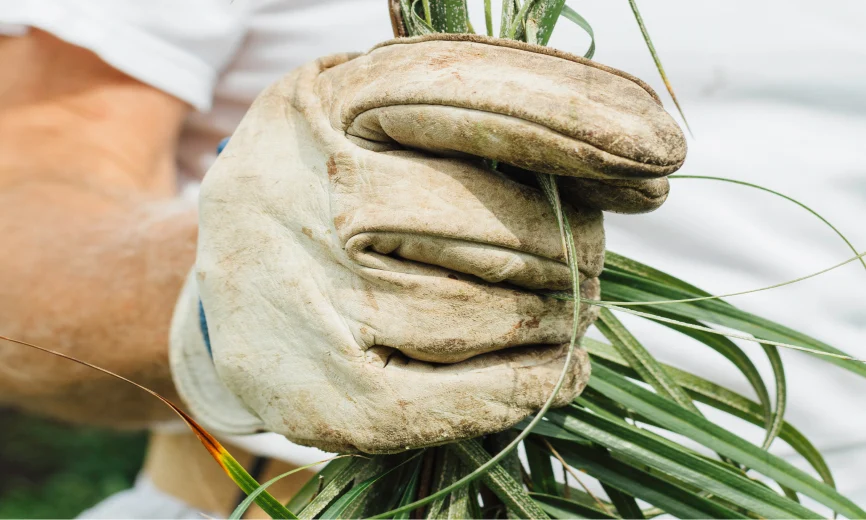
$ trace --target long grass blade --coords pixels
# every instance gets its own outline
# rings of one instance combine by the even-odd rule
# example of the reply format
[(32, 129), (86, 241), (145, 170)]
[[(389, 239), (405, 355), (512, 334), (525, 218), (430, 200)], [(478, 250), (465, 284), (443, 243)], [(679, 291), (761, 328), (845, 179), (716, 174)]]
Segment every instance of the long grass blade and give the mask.
[(547, 45), (565, 4), (565, 0), (537, 0), (528, 11), (525, 24), (527, 35), (527, 40), (533, 40), (540, 45)]
[(643, 512), (638, 505), (634, 497), (610, 485), (602, 483), (603, 488), (615, 507), (620, 517), (631, 519), (644, 519)]
[[(415, 498), (417, 494), (422, 466), (421, 461), (417, 461), (398, 504), (398, 508), (411, 503)], [(394, 520), (405, 520), (409, 519), (409, 511), (405, 511), (394, 515)]]
[(783, 363), (777, 347), (765, 344), (761, 344), (771, 364), (776, 384), (775, 392), (776, 398), (775, 406), (773, 412), (770, 427), (767, 429), (763, 443), (762, 448), (766, 450), (770, 447), (773, 441), (778, 435), (784, 423), (784, 418), (787, 402), (787, 387)]
[(315, 475), (296, 493), (286, 505), (287, 508), (294, 512), (299, 512), (311, 502), (324, 487), (325, 483), (330, 481), (333, 477), (341, 471), (352, 462), (351, 458), (346, 457), (342, 458), (338, 458), (329, 463), (320, 471)]
[(554, 442), (562, 455), (570, 465), (581, 470), (607, 484), (658, 507), (670, 514), (680, 518), (745, 518), (744, 515), (647, 472), (640, 468), (629, 465), (622, 461), (613, 458), (606, 450), (582, 445), (575, 442)]
[[(862, 261), (866, 255), (866, 251), (857, 255), (827, 268), (787, 281), (759, 288), (717, 295), (698, 296), (689, 298), (647, 301), (604, 301), (610, 305), (615, 305), (623, 307), (650, 306), (657, 306), (668, 305), (676, 303), (691, 303), (710, 300), (716, 300), (761, 292), (779, 288), (817, 277), (856, 261)], [(561, 292), (549, 292), (545, 294), (555, 297), (561, 297)], [(594, 303), (594, 300), (587, 299), (587, 303)]]
[[(763, 406), (721, 386), (670, 365), (662, 365), (667, 373), (697, 401), (708, 405), (759, 426), (766, 425), (766, 417)], [(787, 443), (808, 462), (828, 485), (836, 487), (830, 470), (819, 451), (792, 425), (783, 421), (779, 434), (780, 438)], [(585, 337), (583, 344), (596, 364), (600, 363), (628, 377), (640, 379), (640, 375), (630, 367), (625, 359), (611, 346)], [(582, 397), (590, 394), (591, 390), (587, 390)]]
[(638, 8), (635, 0), (629, 0), (629, 4), (640, 29), (646, 44), (654, 61), (658, 71), (665, 85), (667, 90), (686, 126), (691, 135), (692, 132), (683, 110), (675, 94), (672, 86), (663, 67), (659, 56), (653, 44)]
[[(118, 379), (134, 386), (144, 391), (158, 399), (174, 411), (193, 432), (214, 459), (237, 485), (243, 491), (248, 494), (252, 493), (258, 489), (260, 485), (215, 438), (186, 413), (173, 403), (155, 391), (106, 369), (66, 354), (33, 344), (0, 335), (0, 339), (31, 348), (77, 363)], [(254, 501), (272, 518), (293, 519), (297, 517), (266, 491), (261, 491)]]
[(665, 371), (661, 365), (646, 349), (622, 324), (609, 309), (603, 308), (595, 325), (627, 361), (630, 366), (641, 376), (642, 380), (651, 385), (659, 394), (671, 399), (686, 408), (696, 413), (700, 413), (688, 395)]
[(716, 330), (708, 327), (692, 325), (681, 321), (665, 318), (655, 314), (636, 311), (632, 309), (608, 305), (603, 302), (597, 302), (595, 305), (646, 318), (655, 321), (675, 324), (682, 327), (686, 327), (732, 338), (756, 342), (760, 344), (766, 344), (805, 352), (820, 357), (825, 357), (831, 360), (851, 361), (862, 365), (866, 364), (866, 359), (856, 358), (843, 353), (839, 353), (817, 348), (805, 347), (798, 345), (770, 340), (759, 337), (752, 337), (741, 334), (737, 334)]
[(591, 41), (588, 50), (584, 53), (584, 57), (588, 59), (592, 59), (596, 49), (596, 44), (593, 29), (587, 20), (567, 5), (564, 5), (561, 14), (561, 16), (574, 23), (584, 30), (590, 37)]
[(348, 488), (361, 472), (370, 464), (370, 460), (357, 458), (352, 460), (349, 464), (345, 466), (333, 477), (310, 503), (302, 510), (298, 516), (301, 519), (310, 519), (318, 517), (346, 488)]
[[(866, 512), (827, 484), (818, 481), (786, 461), (768, 453), (698, 415), (694, 414), (659, 396), (633, 383), (603, 366), (598, 366), (594, 372), (589, 384), (592, 388), (640, 413), (650, 417), (672, 431), (698, 442), (707, 447), (755, 470), (791, 489), (810, 497), (837, 512), (851, 518), (866, 517)], [(789, 511), (794, 512), (799, 508), (791, 506)]]
[(594, 508), (587, 500), (579, 501), (574, 498), (566, 498), (556, 495), (537, 493), (530, 493), (531, 496), (538, 504), (551, 518), (560, 519), (585, 518), (606, 519), (617, 518), (596, 508)]
[[(821, 518), (818, 514), (780, 495), (724, 465), (719, 465), (684, 448), (621, 421), (613, 421), (574, 407), (564, 411), (549, 414), (548, 420), (577, 435), (585, 437), (616, 453), (628, 455), (641, 463), (730, 502), (735, 503), (753, 513), (766, 518)], [(698, 417), (673, 403), (647, 391), (650, 394), (693, 417)]]
[[(483, 477), (484, 482), (509, 509), (523, 518), (545, 518), (546, 514), (526, 493), (521, 485), (510, 476), (507, 471), (498, 465), (494, 465)], [(448, 445), (449, 451), (453, 451), (465, 465), (471, 468), (481, 467), (492, 458), (477, 441), (466, 441)]]
[(293, 474), (336, 459), (346, 457), (350, 457), (353, 455), (340, 455), (338, 456), (323, 460), (299, 467), (281, 474), (273, 478), (262, 484), (245, 498), (235, 509), (229, 516), (227, 520), (240, 520), (249, 508), (254, 502), (257, 497), (269, 487), (280, 480)]
[(766, 192), (782, 198), (796, 204), (810, 213), (821, 221), (833, 231), (838, 236), (842, 239), (853, 253), (859, 256), (860, 263), (866, 270), (866, 261), (856, 248), (844, 234), (839, 229), (809, 206), (789, 196), (774, 190), (752, 183), (744, 181), (722, 177), (713, 176), (691, 175), (676, 174), (669, 177), (676, 179), (693, 179), (710, 180), (734, 184), (748, 187)]
[[(343, 494), (327, 509), (317, 517), (325, 520), (329, 520), (341, 518), (344, 513), (348, 512), (353, 503), (361, 497), (374, 484), (392, 473), (411, 461), (419, 458), (423, 451), (420, 451), (404, 461), (385, 471), (372, 476), (356, 485), (347, 492)], [(349, 515), (350, 519), (356, 515)]]
[[(428, 21), (433, 28), (435, 32), (444, 33), (469, 33), (468, 16), (466, 0), (438, 0), (429, 5), (430, 13), (431, 17)], [(425, 4), (429, 0), (424, 0)], [(425, 18), (427, 13), (425, 10)]]

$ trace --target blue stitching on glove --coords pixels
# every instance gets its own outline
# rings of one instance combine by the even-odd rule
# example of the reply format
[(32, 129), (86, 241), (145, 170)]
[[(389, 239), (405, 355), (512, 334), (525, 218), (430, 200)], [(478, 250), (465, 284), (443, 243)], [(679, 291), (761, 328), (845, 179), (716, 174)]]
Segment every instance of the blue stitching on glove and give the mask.
[(199, 299), (198, 303), (199, 325), (202, 336), (209, 356), (213, 359), (213, 355), (212, 351), (211, 346), (205, 313), (203, 307), (201, 300)]
[[(199, 325), (206, 349), (212, 360), (213, 356), (208, 330), (207, 321), (201, 300), (199, 297), (198, 303)], [(216, 151), (218, 156), (222, 152), (228, 143), (230, 138), (225, 136), (219, 143)]]

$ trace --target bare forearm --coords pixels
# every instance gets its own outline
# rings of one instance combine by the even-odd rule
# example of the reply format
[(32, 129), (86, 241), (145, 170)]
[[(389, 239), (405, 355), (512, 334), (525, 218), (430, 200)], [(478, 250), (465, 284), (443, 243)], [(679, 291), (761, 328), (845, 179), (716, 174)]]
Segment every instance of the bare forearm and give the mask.
[[(0, 257), (0, 330), (2, 334), (61, 351), (118, 373), (169, 396), (174, 395), (167, 363), (167, 337), (174, 301), (195, 255), (196, 217), (193, 205), (176, 200), (93, 192), (88, 186), (48, 181), (26, 183), (5, 189), (0, 196), (0, 233), (5, 251)], [(158, 401), (136, 388), (79, 365), (18, 345), (0, 343), (0, 402), (70, 420), (133, 426), (168, 417), (170, 413)]]

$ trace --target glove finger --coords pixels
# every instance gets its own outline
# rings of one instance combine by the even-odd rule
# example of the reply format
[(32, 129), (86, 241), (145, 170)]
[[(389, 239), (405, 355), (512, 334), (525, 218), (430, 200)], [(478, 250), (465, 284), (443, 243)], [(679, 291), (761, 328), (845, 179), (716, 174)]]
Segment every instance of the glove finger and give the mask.
[[(480, 356), (460, 364), (443, 366), (418, 361), (385, 351), (368, 352), (367, 359), (381, 371), (380, 381), (391, 392), (382, 392), (390, 397), (375, 403), (389, 419), (370, 424), (368, 428), (353, 428), (353, 441), (358, 449), (368, 452), (402, 451), (408, 447), (416, 448), (475, 437), (508, 429), (529, 415), (539, 410), (550, 396), (563, 370), (567, 349), (565, 344), (537, 348), (515, 349)], [(587, 352), (578, 346), (575, 351), (563, 385), (554, 402), (554, 406), (564, 406), (579, 395), (589, 380), (590, 364)]]
[[(362, 269), (358, 272), (368, 283), (363, 301), (344, 302), (346, 314), (358, 320), (360, 335), (355, 339), (364, 351), (377, 346), (396, 349), (410, 359), (438, 363), (459, 363), (479, 355), (524, 346), (556, 345), (569, 341), (572, 333), (573, 303), (525, 291), (503, 284), (491, 285), (469, 275), (456, 275), (451, 271), (383, 256), (375, 267)], [(578, 332), (581, 336), (597, 316), (597, 308), (583, 305), (579, 317)], [(581, 294), (584, 299), (599, 299), (599, 285), (597, 277), (581, 282)]]
[[(655, 210), (663, 204), (669, 192), (669, 182), (666, 177), (651, 179), (593, 179), (573, 177), (559, 177), (558, 183), (560, 195), (563, 203), (575, 207), (630, 214), (649, 212)], [(518, 182), (531, 186), (537, 186), (535, 174), (526, 170), (505, 165), (500, 165), (499, 170)]]
[[(389, 255), (476, 276), (490, 282), (507, 282), (526, 288), (566, 289), (570, 287), (563, 244), (556, 217), (541, 191), (481, 166), (480, 162), (426, 157), (416, 152), (403, 151), (363, 156), (336, 157), (331, 178), (333, 189), (331, 202), (336, 214), (334, 223), (338, 238), (351, 260), (359, 265), (372, 267), (373, 256)], [(603, 266), (604, 244), (603, 218), (600, 211), (565, 208), (577, 245), (579, 271), (584, 279), (599, 276)]]
[(561, 175), (601, 179), (645, 179), (668, 175), (681, 166), (686, 150), (684, 135), (647, 85), (624, 73), (581, 58), (537, 46), (475, 36), (438, 36), (393, 40), (356, 59), (321, 73), (318, 94), (325, 99), (332, 127), (344, 132), (356, 143), (374, 150), (392, 144), (448, 155), (469, 154), (485, 157), (531, 170)]

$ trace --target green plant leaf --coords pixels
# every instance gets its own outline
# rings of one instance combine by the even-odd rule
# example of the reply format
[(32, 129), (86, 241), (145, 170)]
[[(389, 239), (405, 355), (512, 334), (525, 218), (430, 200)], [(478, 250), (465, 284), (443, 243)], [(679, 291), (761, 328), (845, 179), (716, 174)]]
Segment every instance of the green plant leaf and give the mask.
[[(520, 6), (518, 0), (503, 0), (499, 38), (507, 38), (509, 30), (515, 22), (517, 14), (520, 9)], [(515, 35), (515, 39), (522, 40), (523, 38), (523, 29), (522, 24)]]
[[(674, 444), (624, 422), (607, 419), (572, 406), (568, 411), (555, 411), (548, 415), (548, 420), (570, 432), (587, 438), (610, 450), (613, 454), (624, 453), (645, 465), (742, 507), (766, 518), (789, 518), (793, 517), (820, 518), (819, 515), (780, 495), (724, 465), (718, 464), (683, 447)], [(684, 414), (693, 417), (700, 417), (659, 396), (646, 391)]]
[[(524, 518), (546, 518), (546, 514), (540, 509), (524, 490), (522, 485), (514, 480), (502, 466), (494, 465), (482, 478), (487, 486), (510, 510)], [(448, 445), (448, 450), (453, 451), (466, 466), (474, 469), (482, 466), (492, 458), (477, 441), (471, 440)]]
[[(700, 416), (692, 413), (661, 397), (633, 383), (604, 366), (597, 366), (588, 385), (612, 399), (622, 403), (637, 412), (652, 418), (669, 430), (689, 438), (766, 476), (791, 489), (810, 497), (833, 510), (850, 518), (866, 517), (866, 512), (828, 485), (815, 479), (786, 461), (766, 452)], [(790, 508), (790, 512), (801, 515), (805, 509)]]
[(594, 32), (588, 21), (584, 19), (581, 15), (565, 4), (562, 9), (561, 15), (581, 28), (590, 36), (591, 40), (588, 50), (585, 52), (584, 57), (588, 59), (592, 59), (596, 49), (596, 45), (594, 37)]
[(466, 7), (466, 0), (439, 0), (432, 3), (430, 7), (431, 20), (430, 24), (433, 28), (435, 32), (444, 33), (469, 33), (467, 5)]
[[(328, 520), (340, 518), (343, 514), (349, 510), (350, 506), (366, 492), (376, 482), (392, 473), (411, 461), (418, 459), (424, 451), (419, 452), (402, 462), (387, 470), (380, 472), (366, 479), (353, 487), (347, 492), (339, 496), (333, 504), (318, 517), (324, 520)], [(384, 457), (379, 457), (380, 461)], [(354, 517), (354, 515), (349, 515), (349, 517)]]
[(587, 497), (589, 503), (584, 500), (577, 500), (573, 498), (567, 499), (563, 497), (555, 495), (539, 493), (530, 493), (531, 496), (546, 513), (552, 518), (560, 519), (581, 518), (590, 518), (611, 519), (616, 518), (609, 515), (591, 504), (592, 499)]
[(603, 488), (615, 507), (620, 517), (630, 519), (644, 519), (643, 512), (638, 505), (634, 497), (610, 485), (602, 483)]
[[(172, 402), (155, 391), (106, 369), (66, 354), (33, 344), (19, 340), (0, 335), (0, 340), (6, 341), (44, 352), (82, 365), (132, 385), (155, 397), (172, 410), (190, 429), (196, 436), (201, 443), (223, 470), (241, 490), (248, 494), (252, 493), (261, 486), (232, 455), (205, 429), (197, 423), (194, 419)], [(297, 517), (265, 490), (261, 490), (254, 501), (272, 518), (293, 519)]]
[(667, 76), (663, 67), (659, 56), (653, 44), (647, 29), (641, 16), (635, 0), (629, 0), (629, 4), (643, 36), (643, 37), (667, 90), (686, 126), (690, 134), (691, 130), (682, 108), (675, 94), (672, 86)]
[[(411, 503), (417, 495), (422, 465), (420, 459), (415, 464), (401, 497), (397, 507), (401, 507)], [(394, 520), (408, 520), (410, 516), (410, 511), (404, 511), (393, 516)]]
[(344, 490), (350, 486), (360, 472), (364, 470), (371, 462), (369, 459), (352, 459), (350, 463), (340, 469), (318, 494), (300, 513), (297, 517), (307, 520), (318, 517), (321, 512), (325, 510)]
[(524, 446), (526, 453), (530, 476), (533, 486), (533, 490), (537, 493), (549, 495), (554, 495), (558, 493), (558, 484), (556, 481), (550, 454), (538, 444), (530, 442), (525, 442)]
[(745, 518), (742, 514), (707, 499), (699, 495), (653, 475), (638, 467), (634, 467), (614, 458), (604, 449), (583, 446), (579, 443), (555, 441), (551, 441), (570, 466), (579, 469), (609, 485), (658, 507), (670, 514), (682, 518)]
[(273, 478), (262, 484), (247, 496), (235, 509), (229, 516), (227, 520), (237, 520), (241, 519), (248, 509), (254, 502), (258, 496), (273, 484), (282, 479), (293, 474), (323, 463), (334, 461), (336, 459), (345, 457), (349, 457), (352, 455), (343, 455), (305, 465), (286, 472)]
[[(696, 302), (665, 305), (664, 309), (667, 314), (715, 324), (741, 331), (754, 336), (757, 342), (763, 342), (800, 349), (828, 362), (835, 364), (860, 375), (866, 377), (866, 364), (827, 344), (772, 321), (741, 310), (725, 302), (716, 300), (707, 300)], [(686, 292), (639, 277), (614, 271), (606, 271), (601, 274), (602, 292), (605, 299), (615, 300), (648, 301), (652, 299), (678, 299), (692, 297), (695, 293)], [(618, 310), (637, 315), (651, 314), (659, 317), (657, 321), (664, 322), (664, 317), (651, 307), (641, 313), (624, 307)]]
[(770, 427), (767, 429), (764, 441), (762, 445), (763, 449), (767, 450), (778, 435), (784, 422), (784, 417), (787, 400), (787, 387), (783, 363), (777, 347), (765, 344), (761, 344), (771, 364), (776, 383), (775, 394), (776, 392), (776, 404), (772, 416)]
[(540, 45), (547, 45), (548, 42), (565, 4), (565, 0), (536, 0), (529, 9), (525, 23), (526, 31), (528, 36), (526, 40), (533, 40)]
[[(728, 357), (747, 378), (752, 385), (765, 408), (766, 418), (764, 447), (769, 447), (779, 430), (784, 419), (787, 392), (783, 364), (776, 347), (768, 344), (761, 345), (769, 360), (773, 371), (776, 384), (776, 402), (774, 410), (770, 406), (768, 393), (762, 379), (751, 361), (740, 348), (725, 337), (668, 322), (662, 322), (667, 326), (700, 341)], [(639, 272), (642, 279), (657, 281), (660, 285), (673, 283), (676, 287), (696, 293), (707, 293), (654, 269), (637, 267), (634, 271)], [(625, 259), (619, 255), (611, 254), (611, 270), (622, 270), (624, 276), (636, 276), (632, 273), (629, 273), (627, 269), (636, 267), (636, 262)], [(654, 308), (652, 313), (662, 316), (669, 313)], [(688, 320), (683, 324), (696, 326), (701, 324), (694, 320)], [(673, 316), (678, 321), (683, 321), (681, 316)]]
[(318, 491), (324, 488), (324, 484), (329, 481), (341, 470), (351, 463), (351, 458), (343, 457), (331, 461), (320, 471), (309, 480), (291, 499), (285, 506), (292, 511), (300, 511), (310, 503), (315, 498)]
[[(769, 188), (752, 183), (735, 179), (713, 176), (675, 174), (668, 177), (674, 179), (690, 179), (709, 180), (734, 184), (748, 187), (769, 193), (789, 201), (799, 206), (807, 211), (820, 220), (845, 242), (848, 247), (855, 255), (859, 255), (858, 250), (842, 232), (828, 220), (807, 205), (789, 196)], [(861, 255), (859, 259), (862, 266), (866, 269), (866, 260)]]
[[(693, 399), (759, 426), (766, 424), (762, 406), (734, 392), (693, 374), (668, 365), (662, 365), (678, 384), (689, 392)], [(779, 437), (805, 458), (827, 484), (836, 487), (829, 468), (818, 450), (793, 426), (783, 421), (780, 431)], [(584, 337), (583, 345), (591, 355), (593, 360), (626, 376), (639, 379), (639, 376), (616, 351), (613, 347)], [(586, 389), (578, 401), (585, 399), (593, 393), (593, 389)], [(659, 427), (663, 427), (642, 416), (637, 416), (638, 419)], [(557, 432), (549, 431), (551, 436)], [(541, 431), (538, 426), (535, 431)]]
[(595, 325), (627, 361), (630, 366), (638, 373), (643, 381), (649, 384), (661, 395), (696, 413), (701, 414), (686, 392), (669, 376), (661, 365), (622, 324), (609, 309), (602, 308)]

